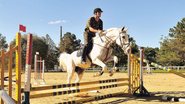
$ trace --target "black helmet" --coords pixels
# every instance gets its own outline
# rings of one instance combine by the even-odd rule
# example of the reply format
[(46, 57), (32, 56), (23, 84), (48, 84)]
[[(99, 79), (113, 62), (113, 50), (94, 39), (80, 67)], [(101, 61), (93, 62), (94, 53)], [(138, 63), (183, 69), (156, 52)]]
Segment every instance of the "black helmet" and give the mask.
[(100, 9), (102, 8), (95, 8), (94, 10), (94, 14), (98, 12), (104, 12)]

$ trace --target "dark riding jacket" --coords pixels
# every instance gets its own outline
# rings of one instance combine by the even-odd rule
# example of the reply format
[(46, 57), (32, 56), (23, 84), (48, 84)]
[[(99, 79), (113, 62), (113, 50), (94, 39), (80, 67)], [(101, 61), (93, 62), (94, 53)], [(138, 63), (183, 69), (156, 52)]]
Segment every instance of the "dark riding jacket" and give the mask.
[(92, 37), (95, 37), (95, 33), (90, 31), (89, 28), (90, 27), (91, 27), (97, 30), (103, 30), (103, 22), (100, 18), (98, 22), (97, 20), (96, 22), (95, 17), (90, 17), (92, 18), (88, 19), (85, 30), (84, 37), (84, 44), (89, 44), (87, 43), (92, 42)]

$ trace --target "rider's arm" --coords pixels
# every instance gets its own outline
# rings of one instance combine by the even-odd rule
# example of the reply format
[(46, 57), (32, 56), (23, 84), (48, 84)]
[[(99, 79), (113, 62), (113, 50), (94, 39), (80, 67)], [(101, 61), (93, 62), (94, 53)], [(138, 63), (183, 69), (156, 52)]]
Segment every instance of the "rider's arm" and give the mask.
[(102, 27), (103, 23), (102, 25), (101, 23), (102, 29), (98, 29), (98, 30), (93, 28), (92, 26), (93, 24), (93, 18), (90, 18), (88, 21), (87, 25), (88, 25), (90, 31), (95, 33), (99, 33), (103, 31), (100, 31), (103, 29), (103, 25)]
[(99, 26), (100, 30), (104, 31), (103, 30), (103, 21), (101, 19), (100, 22)]
[(99, 31), (91, 27), (89, 27), (89, 30), (92, 32), (97, 33)]
[(98, 30), (93, 28), (90, 26), (89, 25), (89, 30), (92, 32), (97, 33), (98, 32), (102, 32), (103, 28), (103, 23), (102, 20)]

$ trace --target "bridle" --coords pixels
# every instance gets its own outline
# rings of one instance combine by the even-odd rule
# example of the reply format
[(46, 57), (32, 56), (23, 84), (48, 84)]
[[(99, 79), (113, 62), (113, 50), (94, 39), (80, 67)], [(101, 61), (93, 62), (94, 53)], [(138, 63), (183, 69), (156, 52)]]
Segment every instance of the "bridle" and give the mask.
[[(121, 46), (123, 49), (123, 50), (127, 49), (130, 45), (130, 42), (126, 43), (124, 43), (121, 41), (121, 37), (119, 33), (119, 38), (121, 45)], [(126, 47), (122, 47), (125, 46), (126, 45)]]
[[(95, 43), (93, 43), (97, 45), (105, 48), (108, 49), (110, 47), (106, 47), (109, 46), (113, 43), (119, 38), (121, 45), (122, 48), (124, 48), (124, 50), (130, 46), (130, 45), (129, 41), (128, 43), (124, 43), (121, 38), (121, 37), (120, 33), (121, 34), (120, 32), (118, 36), (117, 36), (115, 40), (112, 39), (105, 35), (104, 36), (106, 40), (106, 42), (107, 40), (109, 44), (106, 46), (103, 46), (99, 44)], [(101, 41), (104, 42), (102, 38), (100, 36)], [(125, 48), (122, 46), (127, 45)], [(98, 33), (98, 35), (99, 35), (99, 34)]]
[[(110, 48), (108, 47), (113, 43), (119, 38), (121, 45), (121, 47), (124, 49), (122, 50), (126, 50), (127, 47), (129, 47), (130, 43), (124, 43), (121, 38), (121, 34), (120, 36), (121, 33), (119, 33), (119, 34), (116, 38), (115, 40), (114, 40), (109, 37), (105, 35), (104, 36), (108, 44), (109, 45), (103, 46), (97, 43), (94, 43), (94, 44), (104, 48), (107, 49), (106, 54), (106, 56), (104, 60), (103, 61), (107, 60), (109, 58), (107, 58), (109, 51)], [(100, 35), (101, 34), (98, 34), (100, 39), (101, 39), (102, 42), (104, 42)], [(128, 45), (125, 47), (123, 47), (124, 45)]]

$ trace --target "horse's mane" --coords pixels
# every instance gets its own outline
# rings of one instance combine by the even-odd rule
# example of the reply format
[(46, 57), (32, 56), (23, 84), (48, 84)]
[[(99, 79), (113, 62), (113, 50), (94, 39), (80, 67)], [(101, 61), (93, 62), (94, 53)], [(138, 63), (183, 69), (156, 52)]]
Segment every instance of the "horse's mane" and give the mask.
[[(109, 32), (110, 32), (114, 30), (119, 29), (114, 27), (112, 28), (108, 28), (110, 29), (105, 30), (106, 34)], [(95, 36), (94, 40), (98, 38), (105, 36), (103, 34), (102, 36), (96, 35), (96, 38)]]
[(116, 29), (119, 29), (117, 28), (113, 27), (115, 28), (110, 28), (105, 31), (108, 32), (112, 31)]

